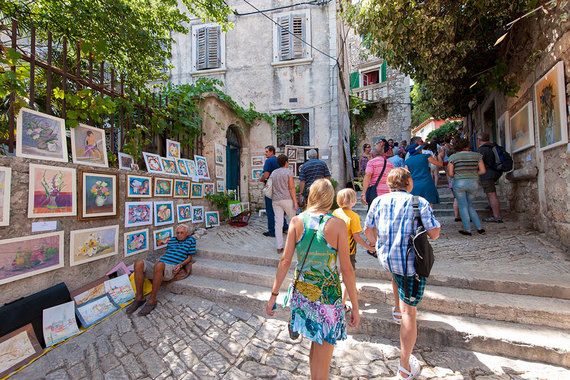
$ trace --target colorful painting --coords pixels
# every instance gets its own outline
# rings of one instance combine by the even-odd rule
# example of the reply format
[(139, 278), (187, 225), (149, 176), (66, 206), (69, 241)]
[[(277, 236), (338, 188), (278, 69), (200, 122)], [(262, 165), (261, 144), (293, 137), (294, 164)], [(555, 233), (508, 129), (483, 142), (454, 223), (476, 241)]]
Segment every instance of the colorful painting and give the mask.
[(261, 177), (263, 174), (263, 169), (252, 169), (251, 174), (252, 172), (252, 179), (258, 181)]
[(119, 225), (109, 226), (70, 231), (70, 265), (73, 266), (79, 265), (110, 256), (115, 255), (119, 252)]
[(215, 146), (215, 164), (223, 166), (225, 161), (225, 147), (221, 145), (216, 143)]
[(80, 124), (74, 128), (71, 128), (71, 142), (73, 163), (99, 167), (108, 167), (105, 130), (100, 128), (97, 128), (82, 124)]
[(94, 281), (82, 287), (71, 292), (71, 296), (75, 302), (77, 306), (81, 305), (93, 299), (101, 296), (105, 294), (105, 289), (104, 282), (109, 278), (105, 276)]
[(176, 159), (177, 168), (180, 175), (183, 176), (188, 176), (189, 174), (187, 165), (185, 160), (181, 159)]
[(220, 226), (219, 213), (218, 211), (208, 211), (206, 212), (205, 213), (205, 219), (206, 227), (208, 228), (218, 226)]
[(140, 226), (151, 225), (153, 220), (152, 218), (153, 212), (153, 202), (125, 202), (125, 228)]
[(510, 146), (512, 153), (518, 152), (528, 148), (534, 146), (534, 134), (533, 119), (532, 102), (528, 102), (517, 112), (510, 118), (509, 128), (510, 132)]
[(124, 235), (124, 251), (125, 257), (127, 257), (148, 251), (149, 247), (149, 229), (136, 230), (138, 231), (126, 232)]
[(263, 166), (264, 162), (264, 156), (252, 156), (251, 159), (251, 165), (254, 166)]
[(192, 181), (197, 182), (199, 181), (199, 176), (198, 178), (197, 170), (195, 162), (196, 161), (184, 159), (188, 168), (188, 177), (190, 177)]
[(119, 151), (118, 156), (119, 169), (131, 171), (129, 170), (133, 170), (134, 162), (135, 162), (133, 156), (130, 155)]
[(163, 173), (164, 171), (161, 162), (161, 157), (158, 155), (150, 153), (144, 152), (143, 151), (143, 155), (145, 162), (146, 168), (149, 173)]
[(50, 347), (79, 333), (79, 330), (76, 322), (74, 301), (69, 301), (69, 302), (46, 309), (43, 310), (43, 336), (47, 347)]
[(213, 194), (216, 192), (214, 183), (204, 183), (203, 186), (203, 196), (205, 196)]
[(535, 108), (538, 124), (539, 146), (541, 150), (545, 150), (568, 143), (568, 132), (566, 106), (566, 97), (564, 73), (564, 64), (561, 60), (539, 80), (534, 84), (534, 100)]
[(135, 295), (129, 279), (129, 275), (126, 274), (110, 279), (105, 282), (105, 289), (107, 293), (115, 303), (121, 305), (125, 304), (134, 299)]
[(170, 239), (170, 238), (174, 236), (174, 231), (173, 227), (169, 227), (160, 230), (156, 230), (153, 232), (154, 236), (154, 248), (155, 250), (159, 249), (166, 248)]
[(289, 162), (298, 160), (297, 159), (297, 148), (293, 147), (286, 147), (285, 152), (287, 153), (285, 153), (289, 160)]
[(196, 170), (197, 174), (200, 179), (210, 179), (210, 176), (207, 163), (207, 159), (203, 156), (195, 155)]
[(203, 184), (199, 183), (192, 183), (191, 186), (191, 198), (202, 198), (203, 196)]
[(172, 197), (173, 193), (173, 179), (157, 178), (156, 176), (154, 184), (154, 196), (157, 197)]
[(150, 198), (152, 195), (151, 177), (132, 175), (127, 175), (127, 198)]
[(0, 378), (3, 378), (40, 355), (43, 351), (38, 341), (31, 324), (28, 324), (0, 338)]
[(77, 316), (81, 322), (81, 325), (86, 328), (96, 323), (112, 314), (120, 308), (111, 298), (108, 294), (104, 294), (87, 302), (77, 307), (76, 312)]
[(80, 171), (80, 197), (81, 211), (79, 217), (81, 220), (106, 217), (114, 217), (118, 215), (118, 204), (117, 200), (118, 188), (118, 175), (84, 171)]
[(216, 181), (217, 192), (220, 193), (225, 193), (226, 186), (225, 185), (225, 180), (220, 180)]
[(160, 226), (174, 223), (174, 207), (172, 201), (167, 201), (163, 202), (154, 202), (154, 226)]
[(67, 143), (65, 131), (65, 120), (26, 108), (22, 108), (19, 113), (17, 118), (16, 139), (16, 155), (20, 157), (62, 162), (68, 162)]
[(175, 159), (172, 159), (161, 157), (161, 162), (163, 169), (164, 174), (175, 175), (179, 175), (176, 162)]
[(188, 180), (180, 180), (176, 179), (174, 182), (174, 198), (188, 198), (190, 195), (190, 181)]
[(194, 206), (196, 207), (192, 207), (192, 223), (200, 223), (204, 222), (204, 207), (202, 206)]
[(29, 164), (29, 191), (28, 214), (28, 218), (36, 218), (73, 216), (77, 214), (76, 197), (77, 193), (76, 186), (76, 170), (73, 168), (58, 167), (35, 164)]
[(192, 220), (192, 204), (188, 203), (189, 204), (183, 204), (177, 205), (177, 218), (179, 223), (187, 222)]
[(11, 168), (5, 167), (0, 167), (0, 226), (8, 226), (10, 218), (10, 211), (11, 189)]
[(215, 168), (216, 173), (216, 178), (219, 178), (224, 179), (225, 177), (225, 173), (226, 171), (224, 166), (216, 165)]
[(180, 157), (181, 146), (180, 142), (175, 141), (167, 139), (166, 142), (166, 157), (168, 158), (179, 159)]
[(242, 212), (242, 209), (241, 202), (236, 200), (237, 201), (229, 201), (228, 204), (228, 208), (230, 217), (234, 217), (238, 215)]

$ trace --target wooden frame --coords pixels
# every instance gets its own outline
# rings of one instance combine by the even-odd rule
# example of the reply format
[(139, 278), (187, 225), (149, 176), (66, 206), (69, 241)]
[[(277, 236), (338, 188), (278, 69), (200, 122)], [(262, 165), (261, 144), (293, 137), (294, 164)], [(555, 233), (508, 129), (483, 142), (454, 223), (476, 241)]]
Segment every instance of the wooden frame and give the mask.
[(11, 195), (11, 175), (12, 169), (9, 167), (0, 167), (0, 226), (8, 226), (10, 221)]
[[(189, 198), (190, 196), (190, 185), (191, 181), (187, 180), (175, 179), (173, 188), (174, 194), (174, 198)], [(178, 191), (179, 188), (182, 192), (180, 194)]]
[[(30, 323), (0, 338), (0, 357), (4, 358), (0, 364), (0, 378), (3, 378), (31, 361), (41, 355), (43, 350), (35, 334), (32, 324)], [(22, 356), (22, 354), (26, 356), (14, 360), (14, 357)]]
[[(54, 116), (49, 115), (27, 108), (22, 108), (17, 116), (16, 123), (16, 156), (20, 157), (51, 161), (64, 162), (68, 162), (68, 158), (67, 143), (65, 129), (65, 120)], [(46, 123), (54, 124), (52, 130), (56, 132), (56, 136), (53, 135), (54, 132), (38, 132), (37, 129), (43, 127), (31, 128), (27, 128), (24, 133), (24, 114), (29, 114), (29, 118), (42, 118), (47, 119)], [(34, 139), (35, 136), (43, 134), (48, 134), (56, 138), (56, 142), (45, 143), (47, 149), (40, 149), (30, 146), (31, 140), (24, 148), (24, 140)], [(34, 153), (35, 148), (45, 155)], [(54, 151), (56, 148), (57, 154), (49, 153)]]
[(193, 183), (195, 182), (191, 183), (191, 187), (190, 198), (195, 199), (199, 199), (203, 198), (203, 184), (201, 183)]
[[(108, 168), (108, 164), (106, 140), (106, 134), (104, 129), (94, 127), (80, 123), (77, 127), (71, 129), (71, 139), (72, 157), (73, 163), (91, 166)], [(88, 133), (97, 134), (94, 138), (99, 140), (93, 141), (95, 149), (100, 150), (101, 158), (93, 160), (83, 157), (78, 157), (79, 151), (80, 149), (78, 139), (83, 136), (78, 136), (80, 132), (85, 132), (86, 136), (80, 140), (84, 140), (84, 145), (87, 144)], [(87, 154), (88, 148), (83, 149), (83, 154)]]
[[(118, 216), (118, 199), (119, 187), (118, 174), (79, 169), (79, 203), (81, 206), (78, 215), (78, 220), (91, 220), (113, 218)], [(101, 209), (96, 213), (88, 213), (89, 206), (97, 211), (97, 207), (105, 207), (110, 195), (112, 203), (110, 211), (104, 211)], [(104, 186), (104, 179), (112, 181), (111, 185)], [(95, 182), (88, 177), (96, 177), (101, 180)], [(111, 190), (110, 194), (105, 196), (105, 189)], [(98, 195), (94, 195), (96, 191)]]
[[(167, 178), (163, 178), (155, 177), (154, 180), (154, 197), (172, 197), (173, 195), (173, 179)], [(167, 192), (162, 192), (163, 190), (162, 189), (166, 190), (170, 190)], [(169, 189), (168, 187), (164, 186), (169, 186)]]

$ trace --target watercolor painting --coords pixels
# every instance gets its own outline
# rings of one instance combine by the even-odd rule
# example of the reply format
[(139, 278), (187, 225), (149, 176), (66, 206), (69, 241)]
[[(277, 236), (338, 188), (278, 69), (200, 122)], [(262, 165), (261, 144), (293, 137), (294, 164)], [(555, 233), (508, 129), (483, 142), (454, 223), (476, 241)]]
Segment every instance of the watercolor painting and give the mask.
[(127, 175), (127, 198), (150, 198), (152, 195), (151, 177), (132, 175)]
[(47, 347), (50, 347), (79, 333), (75, 315), (75, 305), (74, 301), (69, 301), (69, 302), (49, 308), (43, 310), (43, 336)]
[(252, 169), (251, 174), (252, 172), (252, 179), (258, 181), (261, 177), (263, 174), (263, 169)]
[(164, 174), (175, 175), (179, 175), (176, 162), (175, 159), (173, 159), (161, 157), (161, 163), (163, 168), (163, 172)]
[(73, 168), (69, 168), (50, 166), (35, 164), (29, 164), (29, 183), (28, 216), (30, 218), (60, 217), (67, 216), (73, 216), (77, 214), (77, 205), (76, 198), (77, 194), (76, 185), (76, 170)]
[(155, 177), (154, 188), (154, 196), (157, 197), (172, 197), (173, 193), (173, 179), (168, 179)]
[(166, 142), (166, 157), (169, 158), (177, 159), (181, 158), (180, 153), (181, 149), (181, 145), (180, 142), (175, 141), (167, 139)]
[(533, 117), (532, 102), (528, 102), (510, 118), (509, 128), (510, 132), (510, 147), (513, 153), (521, 151), (530, 147), (534, 146), (534, 136)]
[(509, 112), (507, 111), (502, 114), (497, 120), (497, 144), (504, 147), (508, 151), (510, 151), (509, 146), (509, 142), (507, 138), (509, 127), (508, 128), (509, 118)]
[(252, 156), (251, 159), (251, 165), (254, 166), (263, 166), (264, 162), (264, 156)]
[(104, 282), (109, 278), (105, 276), (106, 277), (102, 277), (71, 292), (71, 296), (77, 305), (81, 305), (93, 299), (101, 296), (105, 294), (105, 289)]
[(73, 163), (99, 167), (108, 167), (105, 130), (100, 128), (97, 128), (83, 124), (80, 124), (74, 128), (71, 128), (71, 142)]
[(134, 158), (130, 155), (122, 152), (118, 152), (118, 159), (119, 169), (123, 170), (127, 170), (129, 171), (133, 170)]
[(163, 202), (154, 202), (154, 226), (160, 226), (174, 223), (174, 207), (172, 201), (165, 201)]
[(534, 84), (534, 103), (538, 124), (539, 146), (541, 150), (545, 150), (568, 143), (568, 132), (566, 106), (566, 97), (564, 73), (564, 61), (560, 61), (539, 80)]
[(176, 163), (178, 171), (181, 176), (189, 176), (188, 169), (185, 159), (176, 159)]
[(112, 314), (120, 308), (118, 304), (116, 304), (108, 294), (104, 294), (87, 302), (79, 306), (77, 306), (76, 313), (83, 327), (86, 328), (96, 323)]
[(0, 378), (3, 378), (40, 355), (44, 351), (38, 341), (31, 323), (24, 326), (0, 338)]
[(63, 162), (68, 162), (67, 143), (65, 129), (65, 120), (60, 118), (49, 115), (26, 108), (22, 108), (17, 116), (16, 137), (16, 156), (36, 159)]
[(151, 225), (153, 220), (152, 218), (153, 214), (153, 202), (125, 202), (125, 228), (141, 226)]
[(190, 195), (190, 181), (188, 180), (181, 180), (178, 179), (174, 180), (174, 198), (188, 198)]
[(176, 206), (177, 208), (177, 218), (179, 223), (187, 222), (192, 220), (192, 204), (188, 203), (189, 204), (180, 204)]
[(70, 266), (74, 266), (79, 265), (103, 258), (118, 254), (119, 250), (119, 226), (116, 225), (101, 227), (70, 231)]
[(145, 161), (146, 168), (149, 173), (159, 173), (159, 174), (164, 172), (161, 162), (161, 158), (159, 155), (146, 152), (143, 152), (143, 156)]
[(196, 171), (200, 179), (210, 179), (210, 176), (208, 168), (207, 161), (206, 157), (195, 155)]
[(10, 211), (11, 189), (11, 168), (7, 167), (0, 167), (0, 226), (8, 226), (10, 218)]
[(222, 145), (216, 143), (215, 146), (215, 164), (222, 165), (223, 167), (225, 160), (225, 147)]
[(194, 206), (196, 207), (192, 207), (192, 223), (200, 223), (204, 222), (204, 207), (202, 206)]
[(202, 198), (203, 196), (203, 184), (199, 183), (192, 183), (191, 186), (191, 198)]
[(184, 159), (188, 168), (188, 177), (190, 177), (192, 181), (197, 182), (199, 181), (199, 177), (198, 177), (196, 165), (194, 160), (190, 160)]
[(241, 208), (242, 212), (247, 211), (249, 211), (250, 210), (250, 206), (249, 202), (241, 202)]
[(225, 180), (220, 180), (216, 181), (217, 192), (220, 193), (225, 193), (226, 186), (225, 185)]
[(153, 232), (154, 238), (154, 248), (155, 250), (159, 249), (166, 248), (170, 239), (170, 238), (174, 236), (174, 231), (173, 227), (169, 227), (164, 229), (156, 230)]
[(124, 233), (124, 253), (125, 257), (127, 257), (148, 251), (149, 247), (149, 229), (143, 229), (141, 230), (133, 231)]
[(236, 200), (237, 201), (229, 201), (228, 204), (228, 208), (230, 217), (233, 217), (239, 215), (242, 211), (241, 202)]
[(215, 194), (215, 192), (216, 192), (214, 183), (203, 183), (203, 195), (204, 197), (207, 195)]
[(216, 173), (216, 178), (218, 178), (225, 179), (225, 175), (226, 171), (224, 166), (216, 165), (215, 168)]
[(105, 282), (105, 288), (106, 292), (116, 304), (121, 305), (125, 304), (135, 298), (135, 294), (131, 285), (128, 274), (124, 274), (115, 278), (110, 279)]
[(298, 160), (297, 159), (297, 148), (293, 147), (286, 147), (285, 151), (287, 152), (285, 153), (289, 160), (289, 162)]
[(60, 268), (64, 267), (64, 231), (60, 231), (43, 234), (0, 240), (0, 285)]
[(94, 172), (80, 171), (80, 189), (79, 193), (80, 197), (81, 211), (79, 216), (80, 220), (104, 217), (113, 217), (118, 215), (118, 204), (117, 200), (118, 188), (118, 174), (107, 174)]
[(220, 226), (219, 213), (218, 211), (208, 211), (206, 212), (205, 213), (205, 219), (206, 227), (208, 228), (218, 226)]

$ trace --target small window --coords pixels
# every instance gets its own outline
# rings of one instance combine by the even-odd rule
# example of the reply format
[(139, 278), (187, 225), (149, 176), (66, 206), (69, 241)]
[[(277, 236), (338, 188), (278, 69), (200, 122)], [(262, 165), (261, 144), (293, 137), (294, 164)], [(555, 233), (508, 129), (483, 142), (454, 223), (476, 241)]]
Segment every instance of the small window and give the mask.
[(193, 71), (210, 70), (224, 68), (223, 55), (224, 57), (225, 51), (224, 47), (225, 41), (224, 36), (219, 25), (211, 24), (205, 25), (197, 25), (192, 27), (194, 45), (192, 53), (193, 59)]
[(277, 119), (277, 147), (283, 147), (289, 145), (308, 146), (310, 145), (309, 132), (309, 113), (303, 113), (301, 114), (294, 114), (285, 118), (279, 117)]
[(274, 37), (275, 37), (274, 46), (274, 61), (276, 62), (293, 60), (306, 58), (310, 58), (310, 51), (309, 47), (310, 41), (310, 21), (308, 12), (291, 12), (293, 13), (281, 14), (275, 18), (276, 23)]
[(364, 72), (362, 78), (363, 82), (363, 86), (367, 86), (380, 83), (380, 74), (378, 68), (377, 70), (367, 71), (369, 72)]

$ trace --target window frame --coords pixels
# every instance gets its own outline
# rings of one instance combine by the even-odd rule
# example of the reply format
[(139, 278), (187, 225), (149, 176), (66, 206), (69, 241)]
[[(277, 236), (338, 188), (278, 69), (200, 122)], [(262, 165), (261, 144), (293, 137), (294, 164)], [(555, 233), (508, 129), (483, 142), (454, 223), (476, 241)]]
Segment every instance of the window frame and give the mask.
[[(385, 77), (383, 81), (382, 72), (382, 66), (385, 65), (385, 62), (380, 62), (382, 63), (372, 65), (365, 67), (361, 68), (358, 70), (359, 76), (359, 84), (360, 88), (384, 83), (388, 81), (387, 76), (387, 66), (386, 69), (386, 79)], [(378, 71), (378, 74), (379, 82), (371, 85), (364, 86), (364, 74), (369, 73), (374, 71)]]
[[(194, 75), (198, 75), (212, 73), (225, 72), (226, 68), (226, 33), (222, 29), (220, 25), (216, 23), (205, 23), (201, 24), (194, 24), (191, 29), (192, 37), (191, 52), (192, 66), (191, 73)], [(215, 27), (219, 28), (220, 33), (219, 37), (220, 57), (220, 67), (216, 68), (211, 68), (199, 70), (197, 67), (197, 34), (198, 30), (203, 28), (207, 28), (210, 27)]]
[(271, 113), (274, 118), (274, 124), (276, 127), (273, 133), (276, 146), (278, 146), (277, 133), (277, 128), (278, 118), (282, 112), (287, 112), (293, 115), (301, 115), (305, 114), (308, 115), (308, 121), (307, 125), (308, 131), (308, 146), (313, 146), (316, 138), (315, 133), (315, 115), (314, 108), (300, 108), (298, 109), (285, 109), (273, 111)]
[[(302, 10), (274, 13), (272, 17), (275, 23), (273, 27), (273, 51), (272, 66), (286, 66), (311, 63), (313, 59), (312, 54), (312, 49), (308, 44), (312, 43), (311, 14), (309, 9), (302, 9)], [(307, 44), (303, 44), (303, 57), (286, 60), (281, 60), (280, 47), (280, 32), (281, 28), (278, 24), (281, 17), (288, 17), (297, 16), (297, 15), (305, 17), (305, 26), (303, 39)], [(293, 41), (294, 36), (290, 41)]]

